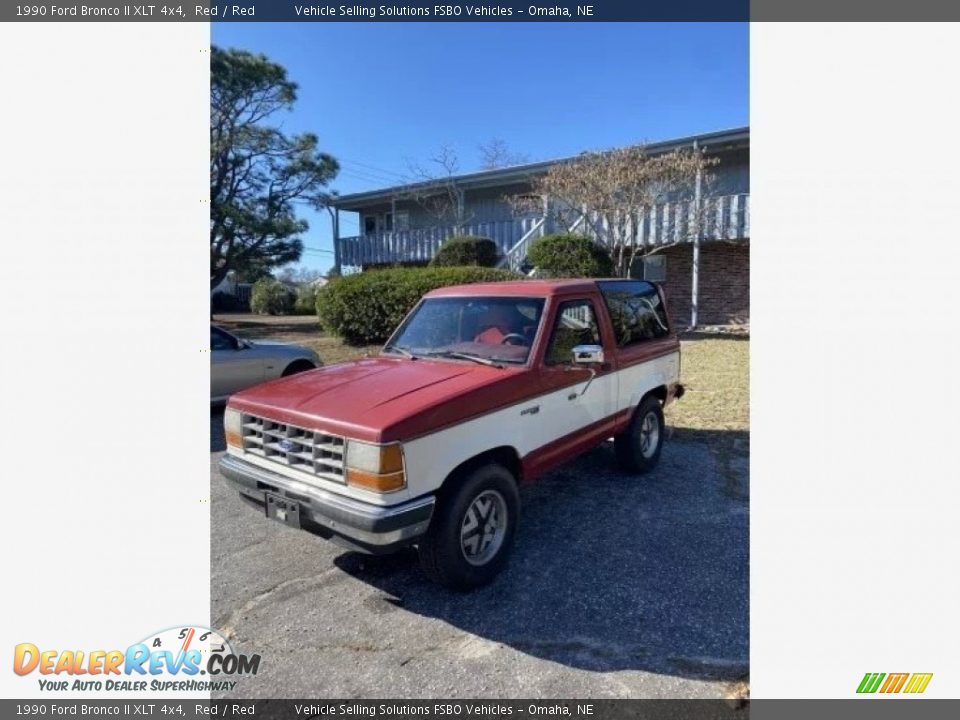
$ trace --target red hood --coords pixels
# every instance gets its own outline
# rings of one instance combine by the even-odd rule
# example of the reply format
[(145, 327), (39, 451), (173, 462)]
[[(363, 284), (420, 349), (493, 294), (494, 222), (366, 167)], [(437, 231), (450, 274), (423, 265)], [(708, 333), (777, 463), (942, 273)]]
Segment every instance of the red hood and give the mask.
[(519, 400), (527, 393), (535, 393), (532, 375), (523, 367), (495, 368), (470, 363), (437, 360), (373, 357), (325, 367), (259, 385), (232, 396), (228, 405), (244, 411), (304, 427), (321, 429), (355, 438), (382, 442), (409, 439)]

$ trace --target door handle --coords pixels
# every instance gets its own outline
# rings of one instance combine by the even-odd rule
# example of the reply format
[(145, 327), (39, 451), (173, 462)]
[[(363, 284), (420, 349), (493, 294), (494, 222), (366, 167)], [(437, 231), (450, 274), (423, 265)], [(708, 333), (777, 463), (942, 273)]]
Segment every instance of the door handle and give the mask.
[(574, 391), (568, 394), (567, 399), (571, 401), (583, 396), (599, 373), (593, 367), (588, 368), (590, 375), (582, 391), (578, 392)]

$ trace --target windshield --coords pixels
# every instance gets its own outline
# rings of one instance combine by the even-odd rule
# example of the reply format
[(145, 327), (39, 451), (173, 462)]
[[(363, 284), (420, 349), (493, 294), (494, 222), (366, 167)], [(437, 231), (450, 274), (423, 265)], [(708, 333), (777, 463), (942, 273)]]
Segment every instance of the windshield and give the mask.
[(544, 304), (543, 298), (471, 297), (427, 298), (397, 331), (385, 347), (386, 352), (407, 355), (483, 361), (497, 363), (526, 363), (540, 323)]

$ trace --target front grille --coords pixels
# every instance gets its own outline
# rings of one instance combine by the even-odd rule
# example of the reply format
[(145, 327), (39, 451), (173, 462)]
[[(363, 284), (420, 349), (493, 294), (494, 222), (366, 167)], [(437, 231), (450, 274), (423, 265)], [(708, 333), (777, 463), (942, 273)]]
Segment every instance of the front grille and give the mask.
[(344, 438), (319, 431), (306, 429), (251, 415), (242, 414), (242, 439), (244, 452), (319, 478), (344, 483), (344, 461), (345, 443)]

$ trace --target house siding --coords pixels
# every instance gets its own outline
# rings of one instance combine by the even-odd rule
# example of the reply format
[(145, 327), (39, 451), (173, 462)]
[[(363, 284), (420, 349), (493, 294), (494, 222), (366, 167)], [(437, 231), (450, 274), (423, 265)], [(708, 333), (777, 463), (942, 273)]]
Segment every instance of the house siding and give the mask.
[(708, 169), (705, 194), (711, 196), (742, 194), (750, 193), (749, 164), (749, 149), (741, 149), (716, 155), (720, 163)]
[[(465, 222), (471, 224), (508, 221), (517, 218), (517, 214), (507, 198), (529, 192), (531, 187), (525, 183), (469, 190), (464, 194)], [(706, 196), (732, 195), (749, 193), (749, 150), (739, 150), (718, 155), (719, 163), (708, 171), (704, 191)], [(396, 210), (409, 212), (410, 229), (428, 228), (434, 226), (452, 224), (452, 217), (441, 221), (417, 201), (409, 198), (396, 199)], [(366, 208), (360, 212), (360, 227), (362, 232), (364, 216), (376, 215), (382, 222), (383, 215), (392, 211), (389, 202)]]

